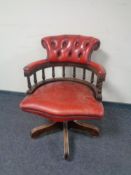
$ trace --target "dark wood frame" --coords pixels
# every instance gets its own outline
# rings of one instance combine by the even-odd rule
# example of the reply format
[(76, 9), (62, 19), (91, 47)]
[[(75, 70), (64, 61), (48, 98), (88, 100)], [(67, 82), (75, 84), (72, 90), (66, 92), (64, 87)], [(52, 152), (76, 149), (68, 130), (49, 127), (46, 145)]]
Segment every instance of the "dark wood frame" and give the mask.
[[(77, 82), (85, 85), (89, 87), (93, 90), (95, 98), (101, 101), (102, 99), (102, 84), (105, 79), (105, 77), (104, 76), (100, 76), (96, 70), (87, 64), (80, 64), (72, 62), (47, 62), (34, 69), (28, 73), (29, 72), (25, 71), (24, 74), (27, 78), (28, 88), (27, 94), (32, 94), (36, 89), (45, 84), (57, 81), (68, 81)], [(91, 124), (85, 123), (83, 123), (79, 121), (66, 121), (64, 122), (53, 122), (46, 124), (40, 126), (33, 129), (32, 129), (31, 133), (31, 137), (34, 138), (38, 137), (40, 134), (49, 132), (55, 130), (63, 129), (64, 133), (64, 158), (67, 159), (69, 158), (69, 144), (68, 133), (68, 129), (72, 128), (73, 129), (81, 131), (88, 132), (93, 136), (98, 136), (100, 132), (99, 128)], [(48, 79), (46, 79), (45, 72), (45, 68), (49, 68), (50, 66), (52, 69), (52, 78)], [(55, 67), (62, 67), (62, 77), (58, 78), (55, 77)], [(73, 68), (72, 77), (66, 77), (65, 67), (71, 67)], [(76, 76), (76, 68), (82, 68), (83, 70), (83, 72), (82, 79), (78, 79)], [(42, 80), (39, 82), (38, 83), (37, 76), (37, 71), (40, 71), (41, 69), (42, 77), (41, 75)], [(86, 78), (86, 70), (90, 71), (91, 72), (91, 76), (90, 80), (87, 81)], [(32, 76), (33, 74), (33, 85), (32, 85), (30, 77)], [(94, 84), (94, 78), (95, 74), (97, 78), (97, 80)]]
[[(102, 84), (105, 78), (105, 77), (99, 75), (98, 72), (87, 64), (82, 64), (67, 62), (47, 62), (49, 63), (45, 63), (37, 68), (38, 69), (33, 69), (30, 73), (26, 72), (23, 74), (27, 77), (28, 89), (27, 94), (31, 94), (32, 93), (38, 88), (43, 85), (51, 82), (60, 81), (73, 81), (84, 84), (88, 86), (92, 89), (97, 100), (102, 100)], [(48, 67), (52, 67), (52, 78), (48, 79), (45, 79), (45, 68), (50, 68)], [(55, 67), (62, 67), (62, 77), (60, 78), (55, 78)], [(67, 67), (72, 67), (73, 69), (73, 76), (71, 77), (66, 77), (65, 72), (65, 68)], [(78, 79), (76, 76), (76, 68), (82, 68), (83, 70), (83, 74), (82, 79)], [(42, 79), (39, 83), (37, 80), (37, 74), (36, 76), (37, 71), (40, 71), (41, 69), (42, 75)], [(86, 70), (91, 71), (91, 77), (90, 81), (87, 81), (86, 78)], [(34, 84), (32, 85), (30, 78), (32, 74), (34, 78)], [(97, 81), (95, 85), (94, 83), (94, 78), (95, 74), (97, 77)]]
[(53, 122), (46, 124), (44, 124), (35, 128), (34, 127), (31, 131), (31, 136), (32, 138), (36, 138), (40, 136), (42, 134), (46, 134), (53, 131), (58, 130), (62, 130), (63, 128), (64, 140), (64, 159), (69, 159), (69, 137), (68, 130), (71, 129), (78, 132), (78, 131), (86, 133), (88, 133), (92, 136), (99, 136), (100, 130), (99, 128), (94, 125), (88, 123), (84, 123), (79, 121), (68, 121), (70, 122), (64, 121), (66, 122)]

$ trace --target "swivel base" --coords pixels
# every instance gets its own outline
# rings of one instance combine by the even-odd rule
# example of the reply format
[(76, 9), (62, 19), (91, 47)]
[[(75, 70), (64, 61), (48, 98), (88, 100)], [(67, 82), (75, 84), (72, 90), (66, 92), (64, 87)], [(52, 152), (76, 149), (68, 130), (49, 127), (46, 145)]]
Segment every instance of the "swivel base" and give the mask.
[(34, 127), (31, 131), (31, 136), (32, 138), (36, 138), (40, 136), (42, 134), (52, 132), (56, 130), (62, 130), (63, 128), (64, 138), (64, 159), (69, 159), (69, 142), (68, 129), (72, 129), (76, 131), (85, 132), (87, 132), (93, 136), (99, 136), (100, 130), (99, 128), (94, 125), (86, 123), (85, 123), (78, 121), (69, 121), (67, 122), (54, 122), (46, 124), (44, 124), (35, 128)]

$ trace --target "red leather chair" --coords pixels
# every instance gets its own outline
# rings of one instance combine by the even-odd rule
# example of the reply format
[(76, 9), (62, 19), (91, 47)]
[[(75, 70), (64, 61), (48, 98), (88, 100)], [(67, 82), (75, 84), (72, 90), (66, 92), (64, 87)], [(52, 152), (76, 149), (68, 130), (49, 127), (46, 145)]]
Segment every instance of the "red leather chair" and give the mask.
[[(99, 48), (100, 44), (99, 40), (95, 38), (87, 36), (75, 35), (60, 35), (58, 36), (52, 36), (46, 37), (41, 40), (42, 45), (47, 51), (47, 58), (39, 61), (34, 62), (28, 65), (24, 69), (24, 75), (27, 77), (28, 87), (27, 95), (20, 104), (20, 108), (24, 111), (39, 115), (42, 117), (47, 118), (50, 122), (35, 128), (31, 132), (31, 136), (34, 138), (40, 135), (40, 134), (59, 129), (63, 129), (64, 133), (64, 158), (67, 159), (69, 155), (68, 129), (73, 128), (71, 129), (78, 130), (88, 132), (94, 136), (98, 136), (100, 131), (98, 127), (79, 120), (102, 119), (104, 115), (104, 110), (102, 102), (102, 84), (105, 79), (105, 71), (103, 67), (95, 62), (91, 61), (91, 53)], [(46, 78), (45, 70), (50, 67), (52, 76), (51, 78)], [(60, 77), (56, 77), (56, 67), (61, 67), (62, 72)], [(72, 70), (72, 75), (66, 75), (67, 66)], [(38, 82), (37, 77), (37, 71), (41, 72), (41, 81)], [(82, 70), (82, 77), (78, 79), (78, 68)], [(87, 76), (87, 73), (90, 73), (90, 76)], [(34, 79), (31, 82), (31, 77)]]

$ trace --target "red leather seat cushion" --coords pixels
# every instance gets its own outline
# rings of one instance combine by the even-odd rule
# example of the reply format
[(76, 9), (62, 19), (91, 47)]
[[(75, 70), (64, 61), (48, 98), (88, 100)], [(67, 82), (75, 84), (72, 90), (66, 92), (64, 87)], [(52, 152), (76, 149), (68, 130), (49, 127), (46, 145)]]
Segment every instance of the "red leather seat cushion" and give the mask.
[(57, 82), (52, 82), (38, 88), (33, 94), (26, 96), (22, 102), (21, 101), (20, 107), (25, 111), (34, 113), (50, 119), (56, 121), (74, 120), (91, 119), (99, 119), (103, 117), (104, 113), (104, 109), (102, 103), (96, 100), (93, 93), (91, 89), (85, 85), (76, 82), (66, 81), (59, 81)]

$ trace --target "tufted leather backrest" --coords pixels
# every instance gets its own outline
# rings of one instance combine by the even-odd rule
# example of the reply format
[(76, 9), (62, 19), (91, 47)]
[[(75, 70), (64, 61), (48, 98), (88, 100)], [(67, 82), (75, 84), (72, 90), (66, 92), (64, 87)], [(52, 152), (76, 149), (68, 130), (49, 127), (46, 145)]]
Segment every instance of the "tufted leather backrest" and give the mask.
[(75, 35), (59, 35), (57, 36), (52, 36), (44, 37), (41, 41), (41, 42), (43, 46), (47, 51), (47, 58), (52, 62), (70, 62), (83, 63), (83, 64), (88, 62), (90, 59), (92, 51), (98, 49), (100, 42), (98, 39), (91, 37), (87, 36)]

